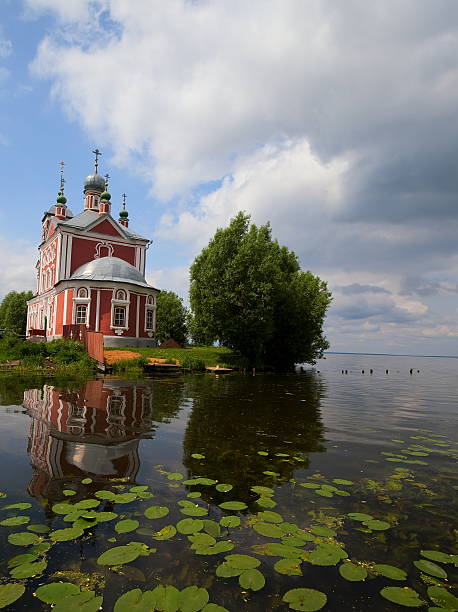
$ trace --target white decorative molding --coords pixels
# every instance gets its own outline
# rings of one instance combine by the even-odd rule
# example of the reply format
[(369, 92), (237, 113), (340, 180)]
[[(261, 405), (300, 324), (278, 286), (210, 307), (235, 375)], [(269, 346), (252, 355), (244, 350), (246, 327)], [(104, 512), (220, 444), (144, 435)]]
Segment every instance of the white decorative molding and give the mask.
[(114, 250), (113, 246), (110, 242), (106, 241), (102, 241), (102, 242), (97, 243), (95, 250), (96, 252), (94, 256), (94, 260), (100, 258), (100, 251), (103, 247), (108, 249), (108, 256), (111, 257), (113, 256), (113, 252)]

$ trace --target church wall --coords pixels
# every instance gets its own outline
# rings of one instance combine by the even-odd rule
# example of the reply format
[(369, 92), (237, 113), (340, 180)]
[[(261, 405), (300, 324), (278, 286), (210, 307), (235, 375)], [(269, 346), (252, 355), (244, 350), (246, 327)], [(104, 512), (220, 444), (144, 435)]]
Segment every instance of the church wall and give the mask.
[(136, 318), (137, 302), (138, 296), (132, 293), (130, 295), (129, 319), (128, 324), (128, 330), (123, 334), (130, 336), (136, 336)]
[(113, 256), (122, 259), (126, 261), (132, 265), (135, 265), (135, 247), (131, 246), (121, 245), (113, 243), (112, 245), (114, 249), (113, 252)]
[(104, 234), (114, 236), (121, 238), (123, 237), (120, 232), (116, 230), (110, 222), (105, 220), (90, 229), (89, 232), (95, 232), (99, 234)]
[(97, 290), (93, 289), (91, 289), (89, 293), (91, 300), (89, 318), (89, 328), (91, 331), (95, 331), (96, 327), (96, 315), (97, 307), (96, 309), (97, 301)]
[(60, 292), (57, 297), (57, 307), (55, 327), (55, 335), (62, 335), (63, 331), (63, 316), (64, 306), (65, 292)]
[[(70, 274), (72, 274), (81, 266), (93, 260), (97, 252), (97, 245), (104, 241), (100, 239), (90, 239), (90, 240), (73, 236), (72, 247)], [(112, 242), (114, 243), (109, 243), (113, 250), (112, 255), (113, 257), (117, 257), (135, 266), (135, 246), (131, 246), (119, 244)], [(104, 249), (102, 254), (106, 255), (106, 249)]]
[(100, 312), (99, 327), (100, 331), (107, 335), (112, 335), (114, 331), (110, 328), (111, 322), (111, 311), (112, 289), (102, 289), (100, 293)]

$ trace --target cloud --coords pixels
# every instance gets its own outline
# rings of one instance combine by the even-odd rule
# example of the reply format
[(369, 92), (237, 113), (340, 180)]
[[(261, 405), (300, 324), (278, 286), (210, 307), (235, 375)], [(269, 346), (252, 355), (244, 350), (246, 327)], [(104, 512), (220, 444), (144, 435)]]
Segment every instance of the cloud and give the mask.
[(0, 239), (0, 260), (5, 263), (2, 268), (2, 273), (0, 277), (0, 300), (10, 291), (26, 291), (30, 290), (35, 291), (36, 285), (35, 265), (37, 260), (37, 251), (36, 246), (25, 240), (17, 240), (2, 236)]
[(391, 294), (391, 292), (383, 287), (378, 286), (374, 285), (364, 285), (357, 283), (352, 283), (354, 284), (338, 287), (336, 287), (337, 290), (346, 295), (352, 295), (366, 293), (378, 293)]
[(458, 294), (458, 283), (452, 283), (433, 281), (419, 277), (408, 277), (402, 280), (401, 294), (406, 295), (412, 295), (416, 294), (420, 296), (428, 296), (440, 294)]

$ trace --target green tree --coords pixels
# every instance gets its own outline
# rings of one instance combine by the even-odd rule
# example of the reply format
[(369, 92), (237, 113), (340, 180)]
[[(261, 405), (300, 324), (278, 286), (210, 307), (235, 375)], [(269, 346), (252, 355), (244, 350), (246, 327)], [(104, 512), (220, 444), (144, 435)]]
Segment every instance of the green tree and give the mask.
[(281, 369), (290, 369), (295, 363), (302, 362), (314, 363), (329, 345), (323, 334), (322, 325), (331, 297), (326, 284), (310, 272), (301, 271), (296, 255), (285, 246), (281, 246), (272, 238), (270, 224), (258, 227), (250, 222), (250, 216), (240, 212), (225, 229), (219, 229), (209, 244), (195, 260), (191, 267), (190, 300), (194, 325), (202, 336), (240, 352), (250, 367), (270, 366)]
[(22, 292), (11, 291), (3, 299), (0, 306), (0, 327), (4, 329), (11, 330), (19, 334), (26, 334), (27, 310), (27, 301), (33, 297), (32, 291)]
[(156, 336), (160, 342), (172, 338), (177, 342), (182, 345), (186, 343), (187, 335), (187, 328), (186, 324), (188, 313), (187, 309), (183, 304), (183, 300), (177, 294), (172, 291), (161, 291), (157, 299), (157, 321)]

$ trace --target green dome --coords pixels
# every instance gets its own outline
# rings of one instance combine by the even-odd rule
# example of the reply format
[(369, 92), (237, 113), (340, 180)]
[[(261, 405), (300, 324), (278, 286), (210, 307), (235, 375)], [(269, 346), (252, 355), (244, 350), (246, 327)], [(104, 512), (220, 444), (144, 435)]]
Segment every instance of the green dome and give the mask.
[(109, 192), (105, 191), (100, 195), (100, 199), (103, 200), (109, 201), (111, 198), (111, 194)]
[(124, 209), (119, 212), (119, 217), (122, 218), (128, 218), (128, 211)]
[(67, 201), (66, 197), (65, 197), (60, 191), (56, 200), (57, 203), (65, 205)]

